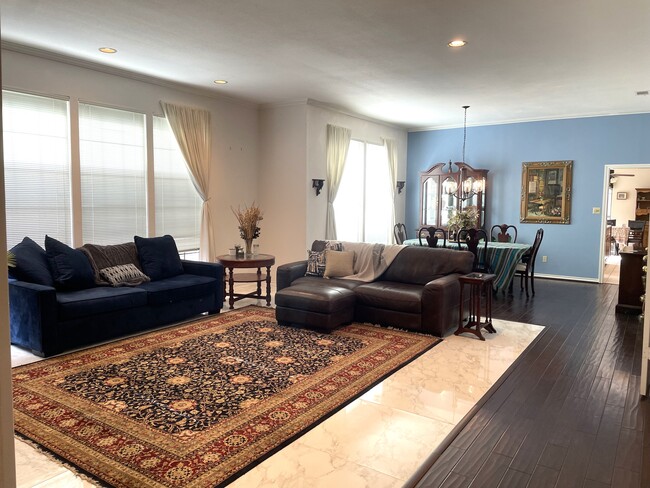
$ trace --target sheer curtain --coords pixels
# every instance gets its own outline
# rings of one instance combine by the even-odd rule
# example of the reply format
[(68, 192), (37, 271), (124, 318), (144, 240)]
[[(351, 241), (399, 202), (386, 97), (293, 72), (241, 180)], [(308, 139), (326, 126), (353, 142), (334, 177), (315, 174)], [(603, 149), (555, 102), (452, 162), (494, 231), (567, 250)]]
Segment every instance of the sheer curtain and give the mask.
[(339, 187), (344, 168), (351, 137), (351, 130), (349, 129), (328, 124), (327, 127), (327, 185), (328, 189), (327, 194), (326, 235), (326, 239), (337, 239), (334, 206), (334, 201), (338, 192)]
[(213, 261), (215, 257), (214, 240), (208, 202), (209, 198), (211, 147), (210, 115), (208, 111), (161, 102), (162, 108), (185, 159), (193, 184), (203, 203), (202, 208), (200, 255), (201, 260)]
[[(384, 138), (383, 142), (387, 152), (389, 176), (390, 191), (392, 206), (392, 215), (391, 228), (393, 228), (395, 224), (395, 197), (397, 178), (397, 157), (396, 144), (394, 140)], [(394, 242), (394, 234), (393, 236), (393, 244)]]

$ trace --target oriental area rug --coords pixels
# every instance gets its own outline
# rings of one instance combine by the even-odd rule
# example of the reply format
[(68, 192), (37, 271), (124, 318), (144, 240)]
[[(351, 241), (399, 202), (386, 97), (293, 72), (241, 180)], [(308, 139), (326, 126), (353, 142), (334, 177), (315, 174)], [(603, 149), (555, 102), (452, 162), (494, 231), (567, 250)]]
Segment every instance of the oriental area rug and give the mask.
[(241, 310), (188, 323), (42, 361), (13, 369), (15, 429), (18, 435), (40, 446), (76, 469), (115, 487), (213, 487), (228, 483), (441, 341), (437, 338), (356, 323), (329, 334), (278, 326), (272, 309), (251, 307)]

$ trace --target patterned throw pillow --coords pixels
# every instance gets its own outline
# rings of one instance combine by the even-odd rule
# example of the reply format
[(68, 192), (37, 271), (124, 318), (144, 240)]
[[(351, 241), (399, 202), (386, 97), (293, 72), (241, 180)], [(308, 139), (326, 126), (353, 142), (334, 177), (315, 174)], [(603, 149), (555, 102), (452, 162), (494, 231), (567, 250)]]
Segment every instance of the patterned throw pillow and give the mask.
[(308, 255), (307, 268), (305, 276), (314, 276), (323, 277), (326, 266), (326, 254), (327, 250), (342, 251), (342, 244), (338, 242), (325, 241), (325, 248), (321, 251), (313, 251), (309, 250), (307, 251)]
[(125, 264), (123, 265), (118, 265), (101, 269), (99, 273), (101, 277), (114, 287), (123, 286), (134, 286), (145, 282), (149, 282), (150, 278), (139, 270), (134, 264)]

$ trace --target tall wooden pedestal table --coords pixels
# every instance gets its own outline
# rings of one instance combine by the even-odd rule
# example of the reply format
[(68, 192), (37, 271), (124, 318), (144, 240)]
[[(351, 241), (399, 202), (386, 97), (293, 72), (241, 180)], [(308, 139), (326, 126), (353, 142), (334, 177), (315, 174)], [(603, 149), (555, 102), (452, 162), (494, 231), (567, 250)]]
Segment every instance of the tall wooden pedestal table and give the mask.
[[(229, 308), (233, 309), (236, 301), (246, 298), (255, 298), (260, 299), (265, 298), (267, 306), (270, 306), (271, 300), (271, 267), (275, 262), (275, 256), (267, 254), (258, 254), (249, 256), (239, 257), (228, 255), (221, 255), (216, 258), (227, 270), (224, 286), (228, 284), (226, 288), (225, 293), (229, 301)], [(234, 290), (234, 284), (243, 282), (257, 283), (257, 289), (250, 293), (236, 293)], [(240, 269), (238, 268), (253, 269), (257, 268), (257, 272), (238, 273), (234, 273), (234, 269)], [(262, 295), (262, 283), (266, 281), (266, 295)], [(264, 273), (261, 268), (267, 268)]]
[[(484, 327), (490, 333), (496, 332), (492, 324), (492, 283), (497, 275), (482, 273), (471, 273), (466, 275), (459, 277), (460, 287), (459, 322), (458, 329), (454, 332), (455, 336), (465, 332), (469, 332), (477, 336), (480, 340), (485, 340), (481, 332)], [(464, 324), (464, 291), (465, 285), (469, 285), (470, 291), (469, 316), (466, 324)], [(481, 298), (483, 294), (485, 302), (485, 321), (481, 321)]]

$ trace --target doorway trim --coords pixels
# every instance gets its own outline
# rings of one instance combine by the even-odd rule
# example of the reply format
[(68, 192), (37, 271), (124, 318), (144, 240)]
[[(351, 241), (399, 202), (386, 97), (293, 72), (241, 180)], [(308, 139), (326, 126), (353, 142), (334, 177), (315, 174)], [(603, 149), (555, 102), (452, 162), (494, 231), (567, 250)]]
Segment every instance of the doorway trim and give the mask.
[(630, 163), (617, 164), (613, 163), (604, 165), (603, 182), (604, 180), (603, 189), (601, 212), (600, 244), (599, 259), (599, 264), (598, 283), (603, 283), (604, 278), (605, 240), (607, 214), (609, 175), (609, 171), (628, 170), (650, 169), (650, 163), (638, 163), (634, 164)]

